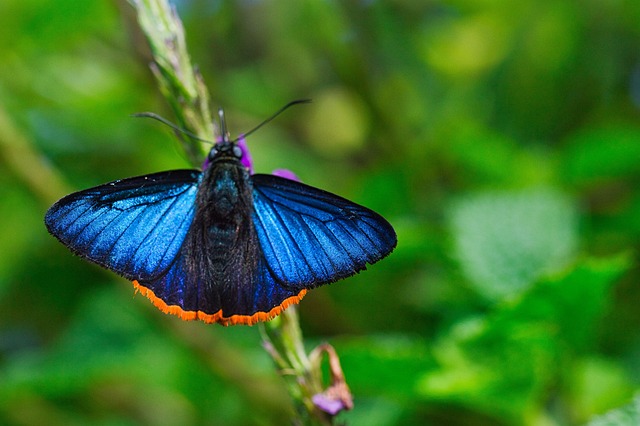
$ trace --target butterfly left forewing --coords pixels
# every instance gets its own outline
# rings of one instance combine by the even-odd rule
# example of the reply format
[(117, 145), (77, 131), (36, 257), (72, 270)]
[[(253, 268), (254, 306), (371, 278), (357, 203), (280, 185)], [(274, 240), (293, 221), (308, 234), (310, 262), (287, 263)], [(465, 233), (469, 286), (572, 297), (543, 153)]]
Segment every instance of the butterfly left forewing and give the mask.
[(298, 182), (270, 175), (253, 175), (254, 225), (263, 253), (269, 268), (282, 283), (293, 288), (311, 288), (352, 275), (366, 268), (367, 263), (371, 264), (383, 258), (393, 250), (397, 241), (395, 232), (386, 220), (371, 210), (333, 194)]

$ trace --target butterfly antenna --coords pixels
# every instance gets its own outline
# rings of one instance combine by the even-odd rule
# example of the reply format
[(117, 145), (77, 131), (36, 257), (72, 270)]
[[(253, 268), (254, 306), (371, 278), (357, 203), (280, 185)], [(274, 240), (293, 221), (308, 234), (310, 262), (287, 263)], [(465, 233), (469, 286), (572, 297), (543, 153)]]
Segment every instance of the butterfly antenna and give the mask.
[(222, 108), (219, 108), (218, 113), (219, 117), (220, 127), (222, 135), (222, 138), (223, 142), (229, 142), (230, 140), (230, 136), (227, 130), (226, 123), (224, 115), (224, 112)]
[[(278, 110), (278, 111), (248, 132), (242, 135), (241, 137), (246, 137), (250, 135), (256, 131), (260, 128), (274, 119), (280, 114), (293, 105), (307, 103), (311, 103), (311, 99), (301, 99), (299, 100), (295, 100), (288, 103)], [(234, 141), (235, 143), (239, 138)]]
[(164, 118), (154, 113), (150, 112), (143, 112), (141, 113), (136, 113), (132, 114), (133, 117), (137, 117), (150, 118), (158, 121), (168, 126), (174, 130), (178, 132), (182, 133), (196, 140), (210, 144), (215, 143), (206, 139), (201, 138), (193, 133), (181, 128)]

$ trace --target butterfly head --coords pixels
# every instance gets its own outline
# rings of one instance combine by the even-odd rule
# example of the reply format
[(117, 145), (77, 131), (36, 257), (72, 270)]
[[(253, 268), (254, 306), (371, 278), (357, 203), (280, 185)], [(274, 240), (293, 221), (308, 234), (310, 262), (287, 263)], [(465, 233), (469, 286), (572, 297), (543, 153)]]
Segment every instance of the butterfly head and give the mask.
[(237, 142), (242, 138), (232, 140), (228, 131), (227, 130), (224, 116), (224, 112), (221, 107), (218, 112), (219, 114), (219, 121), (222, 138), (217, 141), (212, 147), (208, 154), (207, 161), (209, 163), (215, 160), (222, 159), (231, 159), (239, 161), (243, 158), (243, 151)]
[(215, 144), (209, 152), (208, 157), (208, 161), (211, 162), (215, 159), (223, 157), (229, 157), (241, 160), (243, 156), (243, 152), (236, 142), (232, 141), (227, 142), (223, 141)]

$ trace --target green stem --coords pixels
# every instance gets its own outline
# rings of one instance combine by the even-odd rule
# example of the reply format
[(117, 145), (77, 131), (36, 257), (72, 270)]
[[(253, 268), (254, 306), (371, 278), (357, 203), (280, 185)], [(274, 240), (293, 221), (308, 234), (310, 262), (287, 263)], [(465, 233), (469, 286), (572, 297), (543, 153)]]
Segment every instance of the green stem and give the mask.
[(312, 367), (312, 363), (307, 355), (303, 344), (296, 306), (291, 306), (278, 317), (261, 326), (264, 347), (274, 360), (279, 372), (284, 378), (290, 394), (294, 401), (295, 407), (300, 420), (305, 424), (315, 424), (328, 425), (333, 424), (324, 422), (321, 414), (319, 421), (315, 420), (318, 414), (312, 400), (313, 395), (323, 392), (322, 385)]
[[(150, 66), (156, 78), (161, 92), (167, 100), (175, 115), (178, 125), (203, 139), (210, 140), (214, 139), (215, 129), (213, 118), (209, 107), (210, 97), (201, 75), (192, 64), (187, 49), (184, 28), (174, 8), (165, 0), (129, 0), (136, 9), (139, 24), (149, 44), (154, 61)], [(199, 168), (204, 157), (201, 143), (197, 140), (184, 135), (178, 135), (192, 164)]]

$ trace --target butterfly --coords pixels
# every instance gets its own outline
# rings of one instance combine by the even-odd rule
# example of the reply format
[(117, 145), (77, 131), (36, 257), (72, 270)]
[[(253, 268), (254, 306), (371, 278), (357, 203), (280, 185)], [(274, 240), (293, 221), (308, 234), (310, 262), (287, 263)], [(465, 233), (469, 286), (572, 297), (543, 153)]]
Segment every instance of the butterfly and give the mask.
[(230, 140), (221, 114), (223, 139), (213, 145), (202, 170), (174, 170), (120, 180), (71, 194), (57, 201), (45, 214), (45, 223), (48, 231), (73, 252), (132, 281), (135, 288), (162, 311), (187, 320), (198, 319), (208, 323), (249, 325), (272, 319), (290, 305), (299, 302), (310, 289), (353, 275), (386, 256), (396, 247), (397, 239), (393, 227), (374, 211), (333, 194), (291, 179), (265, 174), (251, 174), (243, 161), (246, 154), (236, 140)]

